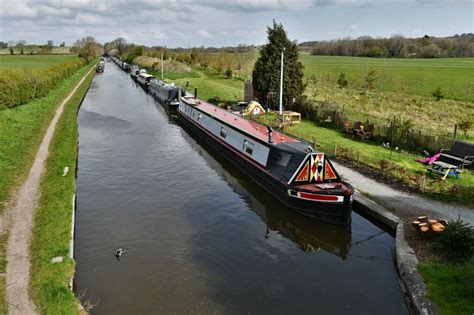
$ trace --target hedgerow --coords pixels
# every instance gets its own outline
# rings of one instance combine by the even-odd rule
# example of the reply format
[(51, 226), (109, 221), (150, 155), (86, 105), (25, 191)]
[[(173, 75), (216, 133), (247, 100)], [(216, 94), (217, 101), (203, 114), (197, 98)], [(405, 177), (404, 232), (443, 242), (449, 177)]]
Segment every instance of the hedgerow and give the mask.
[(74, 73), (85, 64), (83, 59), (79, 59), (57, 64), (47, 69), (40, 70), (36, 69), (28, 69), (12, 70), (8, 69), (0, 71), (0, 110), (14, 107), (25, 104), (34, 99), (45, 96), (49, 92), (65, 79)]

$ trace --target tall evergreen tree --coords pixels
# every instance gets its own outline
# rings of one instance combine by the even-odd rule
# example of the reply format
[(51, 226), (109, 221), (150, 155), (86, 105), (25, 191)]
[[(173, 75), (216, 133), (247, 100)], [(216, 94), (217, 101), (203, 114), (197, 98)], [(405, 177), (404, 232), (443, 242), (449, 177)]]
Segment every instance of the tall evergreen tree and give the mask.
[(303, 66), (299, 59), (297, 44), (289, 40), (285, 31), (282, 25), (273, 21), (273, 28), (267, 27), (268, 38), (268, 42), (260, 51), (260, 55), (255, 64), (252, 74), (253, 85), (265, 98), (269, 92), (274, 92), (279, 96), (280, 86), (280, 76), (281, 54), (283, 47), (284, 50), (283, 106), (290, 108), (293, 104), (293, 100), (298, 100), (302, 96), (305, 87), (303, 81)]

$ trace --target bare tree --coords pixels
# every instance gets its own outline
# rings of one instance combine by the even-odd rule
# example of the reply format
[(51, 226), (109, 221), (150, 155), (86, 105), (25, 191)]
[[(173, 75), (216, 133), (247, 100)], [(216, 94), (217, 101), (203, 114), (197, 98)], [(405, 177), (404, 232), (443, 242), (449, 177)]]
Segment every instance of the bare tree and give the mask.
[(121, 37), (118, 38), (112, 41), (113, 45), (117, 50), (119, 55), (121, 55), (126, 52), (129, 45), (125, 39)]

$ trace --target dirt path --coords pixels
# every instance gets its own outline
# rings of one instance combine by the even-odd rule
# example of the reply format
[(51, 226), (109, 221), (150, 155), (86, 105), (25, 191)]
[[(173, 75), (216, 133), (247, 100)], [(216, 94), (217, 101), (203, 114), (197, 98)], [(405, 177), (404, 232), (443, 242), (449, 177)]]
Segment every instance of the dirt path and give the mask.
[(371, 199), (388, 209), (401, 218), (412, 219), (417, 216), (427, 214), (437, 218), (456, 220), (459, 216), (466, 222), (474, 225), (474, 209), (423, 198), (418, 195), (399, 191), (389, 186), (367, 177), (354, 170), (332, 161), (341, 176), (347, 179), (357, 190), (369, 194)]
[(7, 222), (9, 222), (9, 237), (6, 249), (7, 266), (6, 271), (6, 296), (9, 312), (9, 314), (36, 314), (35, 306), (30, 296), (29, 284), (30, 280), (30, 264), (29, 247), (32, 233), (34, 214), (40, 194), (40, 187), (41, 177), (45, 168), (45, 161), (48, 155), (49, 146), (57, 123), (62, 114), (65, 105), (70, 99), (82, 83), (93, 68), (91, 68), (59, 106), (47, 130), (26, 180), (15, 194), (11, 203), (12, 207), (6, 209), (4, 215), (8, 216)]

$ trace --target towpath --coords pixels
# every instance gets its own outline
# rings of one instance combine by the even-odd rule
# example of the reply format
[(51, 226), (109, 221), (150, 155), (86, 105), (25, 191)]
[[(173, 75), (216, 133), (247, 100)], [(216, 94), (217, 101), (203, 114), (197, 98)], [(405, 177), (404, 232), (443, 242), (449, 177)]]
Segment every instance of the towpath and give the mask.
[(341, 176), (348, 180), (356, 190), (369, 195), (369, 197), (398, 216), (403, 219), (412, 220), (410, 219), (422, 215), (428, 215), (437, 218), (456, 220), (460, 216), (462, 220), (474, 225), (474, 209), (423, 198), (418, 195), (401, 191), (394, 189), (387, 185), (370, 178), (354, 170), (332, 161)]
[(93, 68), (91, 68), (62, 102), (58, 107), (52, 120), (49, 125), (35, 158), (27, 179), (13, 196), (12, 201), (8, 204), (13, 205), (5, 210), (4, 214), (7, 218), (8, 225), (0, 227), (4, 229), (8, 227), (9, 236), (6, 249), (6, 257), (7, 261), (6, 274), (6, 296), (8, 307), (8, 314), (36, 314), (35, 306), (30, 296), (29, 284), (30, 282), (30, 256), (29, 247), (32, 233), (34, 213), (41, 193), (40, 188), (41, 177), (44, 172), (45, 166), (45, 162), (48, 156), (49, 146), (53, 136), (56, 125), (63, 112), (64, 106), (71, 98)]

